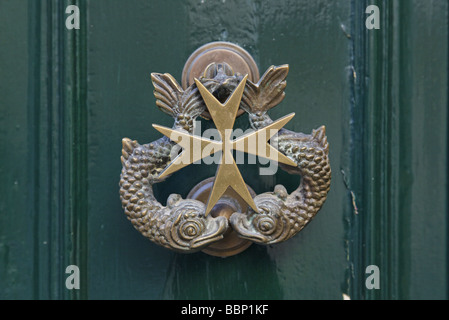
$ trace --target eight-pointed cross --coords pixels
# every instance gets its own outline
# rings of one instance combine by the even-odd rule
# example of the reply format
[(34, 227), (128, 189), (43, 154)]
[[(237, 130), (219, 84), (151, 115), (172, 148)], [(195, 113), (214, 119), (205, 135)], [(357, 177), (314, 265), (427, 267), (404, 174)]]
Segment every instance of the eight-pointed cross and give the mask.
[(232, 149), (262, 157), (292, 166), (297, 166), (294, 162), (271, 146), (267, 141), (274, 135), (288, 122), (294, 117), (294, 113), (288, 115), (263, 128), (231, 141), (232, 130), (245, 87), (247, 76), (245, 76), (238, 86), (223, 105), (195, 78), (195, 82), (202, 96), (220, 136), (221, 141), (210, 140), (181, 131), (153, 124), (154, 128), (182, 147), (183, 151), (166, 168), (158, 178), (162, 178), (208, 156), (220, 151), (222, 152), (221, 159), (211, 193), (209, 197), (205, 214), (207, 216), (211, 210), (229, 187), (233, 188), (251, 208), (257, 212), (259, 211), (254, 202), (233, 158)]

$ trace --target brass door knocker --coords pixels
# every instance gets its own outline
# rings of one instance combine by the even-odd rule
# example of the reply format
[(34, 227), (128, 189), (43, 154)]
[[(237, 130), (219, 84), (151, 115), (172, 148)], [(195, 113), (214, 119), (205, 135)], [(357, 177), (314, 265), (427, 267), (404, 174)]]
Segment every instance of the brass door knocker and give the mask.
[[(324, 126), (308, 134), (294, 132), (283, 128), (295, 115), (290, 114), (274, 122), (266, 112), (284, 100), (288, 65), (270, 67), (260, 79), (257, 67), (249, 54), (241, 48), (230, 43), (216, 42), (200, 47), (189, 59), (183, 71), (183, 89), (170, 74), (151, 74), (157, 106), (175, 119), (173, 129), (153, 124), (153, 127), (165, 136), (149, 144), (142, 145), (127, 138), (123, 139), (122, 162), (123, 166), (120, 182), (120, 196), (125, 213), (136, 229), (152, 241), (167, 248), (181, 252), (189, 253), (201, 250), (211, 255), (226, 257), (242, 252), (253, 243), (274, 244), (288, 240), (302, 230), (322, 207), (330, 187), (331, 171), (328, 155), (329, 148)], [(275, 186), (274, 191), (257, 195), (245, 184), (233, 157), (232, 150), (236, 150), (276, 161), (284, 171), (302, 176), (299, 187), (289, 195), (283, 185)], [(154, 197), (152, 186), (170, 176), (174, 172), (211, 155), (219, 155), (220, 160), (216, 176), (200, 183), (193, 188), (186, 200), (175, 194), (170, 195), (165, 207)], [(199, 116), (213, 120), (221, 140), (211, 140), (194, 134), (195, 119)], [(247, 111), (253, 131), (237, 138), (231, 139), (232, 130), (236, 116)]]

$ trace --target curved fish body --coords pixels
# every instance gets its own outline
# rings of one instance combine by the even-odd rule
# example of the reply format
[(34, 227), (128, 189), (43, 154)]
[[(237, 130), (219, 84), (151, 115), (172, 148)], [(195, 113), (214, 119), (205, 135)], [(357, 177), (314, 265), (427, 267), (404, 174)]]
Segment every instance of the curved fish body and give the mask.
[[(255, 197), (254, 201), (260, 212), (255, 212), (250, 209), (248, 213), (234, 213), (230, 219), (231, 226), (241, 237), (262, 244), (273, 244), (288, 240), (303, 229), (319, 211), (325, 201), (330, 188), (331, 176), (331, 171), (329, 159), (329, 147), (324, 126), (308, 134), (298, 133), (283, 129), (279, 131), (278, 135), (272, 138), (272, 143), (278, 150), (296, 163), (298, 167), (290, 167), (280, 164), (281, 168), (292, 174), (297, 174), (301, 176), (300, 183), (297, 189), (289, 195), (282, 185), (275, 186), (274, 192), (261, 194)], [(242, 107), (248, 112), (251, 125), (256, 130), (265, 127), (273, 122), (266, 112), (281, 102), (285, 95), (283, 91), (286, 85), (285, 79), (288, 72), (288, 65), (269, 68), (257, 84), (249, 82), (244, 95)]]
[[(153, 191), (153, 185), (162, 181), (159, 177), (161, 172), (167, 167), (177, 154), (179, 150), (168, 138), (164, 137), (149, 144), (141, 145), (137, 142), (126, 138), (122, 140), (123, 147), (121, 156), (122, 166), (120, 181), (120, 196), (125, 213), (136, 229), (144, 236), (157, 244), (179, 252), (189, 253), (199, 251), (214, 242), (221, 240), (228, 228), (228, 220), (224, 217), (205, 216), (205, 205), (199, 201), (188, 199), (182, 199), (181, 195), (171, 194), (167, 201), (167, 206), (163, 206), (155, 197)], [(151, 78), (155, 89), (156, 105), (164, 112), (173, 117), (174, 121), (174, 129), (193, 133), (195, 120), (206, 108), (195, 84), (184, 90), (179, 85), (171, 75), (154, 73)]]
[(168, 165), (173, 144), (168, 139), (163, 138), (146, 145), (141, 145), (136, 142), (126, 138), (123, 140), (122, 161), (123, 165), (120, 182), (120, 192), (122, 203), (125, 213), (134, 226), (141, 234), (157, 244), (176, 251), (185, 252), (195, 252), (216, 241), (221, 240), (228, 226), (226, 218), (222, 217), (214, 218), (210, 217), (204, 217), (205, 205), (199, 201), (182, 199), (180, 195), (173, 194), (168, 198), (166, 207), (157, 201), (153, 193), (153, 184), (158, 182), (157, 177), (164, 167)]
[[(123, 166), (120, 181), (120, 196), (125, 213), (136, 229), (153, 242), (170, 249), (186, 253), (196, 252), (223, 238), (228, 229), (230, 223), (235, 232), (241, 237), (262, 244), (274, 244), (290, 239), (305, 227), (321, 208), (326, 199), (331, 179), (331, 170), (329, 160), (329, 147), (325, 133), (325, 128), (321, 127), (310, 134), (298, 133), (282, 129), (271, 140), (272, 145), (297, 164), (297, 167), (280, 166), (284, 170), (301, 176), (300, 183), (297, 189), (289, 195), (282, 185), (275, 186), (274, 191), (256, 196), (254, 201), (259, 211), (238, 212), (233, 214), (229, 221), (224, 217), (205, 216), (206, 209), (204, 204), (196, 200), (182, 199), (180, 195), (171, 195), (167, 201), (167, 206), (163, 206), (154, 196), (153, 185), (161, 181), (160, 175), (179, 151), (175, 143), (164, 137), (149, 144), (141, 145), (137, 142), (126, 138), (122, 141), (123, 145), (121, 161)], [(174, 118), (174, 129), (193, 133), (195, 119), (204, 112), (206, 108), (195, 84), (183, 91), (174, 79), (169, 74), (152, 74), (152, 79), (155, 89), (156, 104), (160, 109)], [(276, 106), (283, 100), (288, 66), (270, 67), (257, 84), (247, 81), (241, 107), (248, 113), (251, 126), (255, 129), (263, 128), (273, 122), (267, 114), (268, 110)], [(225, 99), (241, 80), (241, 76), (226, 74), (226, 69), (215, 70), (213, 79), (209, 78), (199, 79), (203, 84), (220, 99)]]
[(322, 127), (308, 135), (281, 129), (277, 138), (278, 150), (297, 163), (297, 167), (283, 167), (283, 169), (293, 174), (298, 174), (302, 177), (298, 188), (289, 195), (282, 185), (275, 186), (274, 192), (261, 194), (255, 197), (254, 201), (259, 210), (259, 214), (253, 211), (245, 214), (235, 212), (231, 217), (230, 222), (234, 230), (243, 238), (262, 244), (272, 244), (286, 241), (302, 230), (318, 212), (326, 199), (330, 187), (331, 171), (328, 155), (329, 148), (325, 134), (325, 128)]

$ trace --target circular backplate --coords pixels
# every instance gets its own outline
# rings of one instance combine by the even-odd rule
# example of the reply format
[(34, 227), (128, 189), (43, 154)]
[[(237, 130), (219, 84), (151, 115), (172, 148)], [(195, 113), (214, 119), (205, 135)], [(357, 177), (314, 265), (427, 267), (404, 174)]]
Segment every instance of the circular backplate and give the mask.
[(199, 78), (203, 73), (207, 66), (212, 63), (226, 63), (231, 66), (234, 72), (239, 73), (243, 75), (248, 74), (248, 79), (254, 82), (258, 82), (260, 76), (258, 68), (252, 56), (245, 50), (239, 46), (228, 42), (211, 42), (197, 49), (188, 59), (184, 67), (182, 75), (182, 87), (185, 89), (194, 83), (194, 78)]
[[(223, 239), (210, 245), (201, 251), (213, 256), (223, 257), (227, 257), (235, 255), (247, 249), (252, 243), (251, 241), (239, 238), (236, 232), (230, 226), (228, 230), (225, 234)], [(229, 188), (228, 189), (213, 208), (210, 213), (213, 217), (223, 216), (229, 219), (234, 212), (246, 212), (248, 208), (248, 205), (233, 189)], [(211, 177), (201, 182), (190, 191), (187, 197), (189, 199), (194, 199), (206, 204), (207, 202), (214, 183), (215, 177)], [(252, 197), (256, 196), (255, 192), (248, 186), (247, 187)]]

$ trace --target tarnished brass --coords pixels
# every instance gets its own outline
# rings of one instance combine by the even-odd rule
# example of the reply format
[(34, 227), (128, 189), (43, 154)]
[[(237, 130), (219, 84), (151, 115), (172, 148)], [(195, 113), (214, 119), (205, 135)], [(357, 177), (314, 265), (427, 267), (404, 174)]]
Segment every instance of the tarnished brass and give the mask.
[[(302, 230), (318, 212), (324, 203), (330, 187), (331, 173), (329, 158), (329, 146), (325, 132), (325, 127), (323, 126), (309, 134), (305, 134), (281, 129), (278, 135), (272, 138), (274, 144), (278, 146), (278, 150), (296, 163), (296, 167), (280, 165), (282, 169), (292, 174), (301, 175), (300, 184), (296, 190), (289, 194), (283, 185), (278, 185), (274, 188), (274, 192), (264, 193), (253, 198), (260, 212), (250, 211), (246, 213), (236, 213), (231, 216), (230, 223), (234, 230), (243, 238), (262, 244), (274, 244), (288, 240)], [(251, 126), (257, 130), (273, 123), (266, 111), (276, 106), (284, 99), (285, 80), (289, 69), (287, 65), (277, 67), (272, 66), (268, 69), (257, 84), (248, 82), (242, 100), (242, 108), (248, 113)]]
[[(230, 227), (224, 235), (223, 239), (217, 242), (212, 243), (202, 251), (210, 255), (221, 257), (226, 257), (235, 255), (247, 249), (253, 242), (251, 241), (240, 238), (236, 232)], [(229, 188), (223, 195), (213, 208), (210, 213), (212, 217), (224, 216), (228, 220), (234, 212), (246, 212), (248, 209), (248, 205), (233, 189)], [(202, 202), (206, 204), (208, 200), (214, 183), (215, 177), (211, 177), (201, 182), (193, 188), (187, 196), (188, 199), (194, 199)], [(252, 197), (256, 196), (255, 192), (248, 186), (247, 187)]]
[(215, 63), (224, 63), (231, 67), (234, 71), (243, 75), (247, 74), (250, 81), (255, 82), (259, 81), (259, 71), (257, 65), (251, 55), (245, 50), (239, 46), (229, 42), (218, 41), (206, 44), (196, 50), (188, 59), (184, 67), (182, 74), (182, 86), (185, 89), (194, 83), (194, 79), (203, 76), (205, 71), (210, 64)]
[[(200, 92), (212, 118), (221, 138), (220, 142), (210, 140), (177, 130), (155, 125), (153, 127), (183, 148), (182, 153), (177, 156), (161, 174), (158, 178), (163, 179), (167, 176), (197, 161), (221, 151), (221, 161), (218, 168), (215, 181), (207, 205), (205, 215), (209, 213), (230, 186), (254, 211), (258, 210), (250, 194), (233, 158), (232, 150), (250, 153), (296, 167), (296, 163), (285, 156), (268, 144), (268, 140), (274, 136), (295, 114), (290, 115), (259, 129), (252, 133), (231, 141), (230, 138), (237, 113), (245, 87), (247, 77), (246, 75), (224, 104), (222, 104), (204, 87), (199, 80), (195, 79), (196, 85)], [(260, 137), (265, 137), (265, 149), (260, 150), (257, 144), (248, 143)]]
[[(199, 201), (188, 199), (184, 200), (180, 195), (172, 194), (167, 200), (167, 205), (163, 206), (155, 197), (153, 191), (153, 184), (163, 181), (159, 175), (171, 162), (170, 156), (175, 144), (165, 136), (151, 143), (143, 145), (126, 138), (122, 141), (123, 145), (121, 161), (123, 165), (120, 182), (120, 192), (122, 205), (128, 218), (139, 232), (152, 241), (162, 246), (176, 251), (189, 253), (198, 251), (212, 243), (222, 239), (229, 226), (228, 221), (225, 217), (219, 217), (205, 216), (205, 205)], [(195, 119), (205, 110), (205, 106), (197, 87), (191, 86), (184, 91), (172, 76), (165, 74), (159, 74), (153, 73), (151, 77), (155, 88), (156, 105), (163, 111), (171, 115), (174, 119), (174, 128), (183, 129), (192, 134)]]
[[(149, 144), (141, 145), (127, 138), (123, 139), (122, 162), (123, 166), (120, 183), (120, 193), (123, 207), (128, 218), (141, 233), (155, 243), (174, 250), (187, 253), (202, 250), (211, 255), (228, 256), (241, 252), (249, 246), (248, 241), (264, 244), (273, 244), (288, 240), (299, 232), (316, 214), (324, 203), (330, 186), (331, 172), (328, 155), (329, 149), (324, 126), (308, 134), (293, 132), (282, 128), (295, 114), (288, 115), (274, 122), (266, 112), (276, 106), (284, 99), (288, 66), (270, 67), (257, 83), (248, 79), (248, 75), (242, 76), (231, 72), (231, 66), (218, 62), (207, 65), (200, 78), (183, 89), (170, 74), (151, 74), (155, 89), (156, 105), (174, 118), (174, 127), (153, 126), (166, 136)], [(263, 156), (278, 161), (282, 169), (292, 174), (302, 175), (297, 189), (289, 195), (282, 185), (275, 186), (274, 191), (255, 196), (245, 183), (233, 159), (232, 149)], [(215, 152), (222, 152), (222, 160), (215, 178), (193, 190), (187, 200), (178, 195), (170, 195), (165, 207), (154, 197), (152, 185), (165, 179), (172, 173)], [(193, 134), (195, 119), (207, 109), (220, 135), (221, 141), (205, 139)], [(255, 131), (231, 141), (228, 129), (232, 129), (239, 107), (248, 113), (250, 123)], [(257, 148), (249, 142), (256, 137), (265, 141), (265, 147)], [(178, 155), (177, 144), (185, 149)], [(227, 164), (225, 156), (233, 160)], [(200, 149), (191, 148), (196, 144)]]
[[(216, 75), (218, 74), (218, 79), (220, 86), (227, 85), (220, 80), (220, 73), (229, 76), (235, 76), (241, 79), (244, 75), (248, 75), (248, 81), (257, 82), (260, 76), (257, 65), (251, 55), (245, 50), (239, 46), (229, 42), (218, 41), (206, 44), (196, 50), (188, 59), (183, 69), (182, 76), (182, 86), (185, 89), (194, 83), (194, 78), (217, 79)], [(207, 119), (211, 119), (206, 109), (201, 116)], [(246, 111), (239, 109), (236, 116), (242, 115)], [(227, 91), (227, 96), (231, 93)]]

